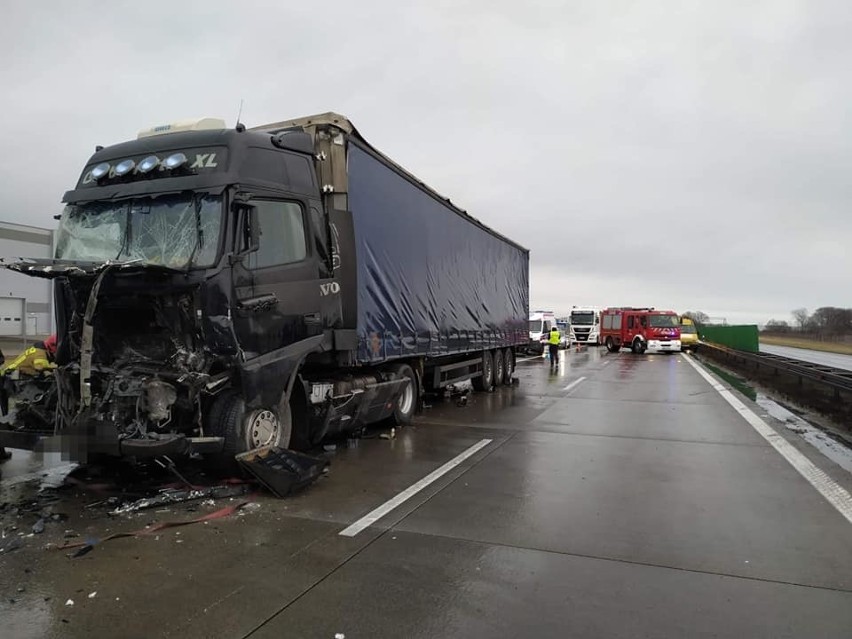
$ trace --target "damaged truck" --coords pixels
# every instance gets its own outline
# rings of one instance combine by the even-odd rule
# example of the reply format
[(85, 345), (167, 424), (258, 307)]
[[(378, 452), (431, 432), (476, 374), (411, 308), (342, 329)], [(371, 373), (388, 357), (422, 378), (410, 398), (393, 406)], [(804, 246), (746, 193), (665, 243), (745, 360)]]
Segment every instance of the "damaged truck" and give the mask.
[(14, 421), (1, 425), (0, 446), (32, 448), (45, 436), (60, 441), (70, 457), (83, 461), (92, 453), (134, 457), (199, 453), (224, 459), (265, 445), (305, 450), (331, 436), (361, 431), (367, 424), (383, 421), (401, 425), (411, 421), (423, 393), (470, 379), (477, 391), (512, 382), (516, 348), (527, 344), (529, 251), (480, 223), (370, 145), (345, 117), (331, 113), (247, 129), (210, 118), (151, 128), (132, 141), (97, 148), (64, 200), (53, 259), (21, 259), (4, 266), (28, 276), (53, 279), (58, 340), (51, 398), (54, 419)]

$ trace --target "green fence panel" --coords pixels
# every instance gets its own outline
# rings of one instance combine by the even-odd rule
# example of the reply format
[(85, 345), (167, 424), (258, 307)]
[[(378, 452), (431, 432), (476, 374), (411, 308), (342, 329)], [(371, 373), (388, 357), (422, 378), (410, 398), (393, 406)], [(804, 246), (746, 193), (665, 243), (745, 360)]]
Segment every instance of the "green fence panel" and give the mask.
[(713, 343), (737, 350), (755, 353), (759, 352), (759, 337), (757, 325), (736, 325), (734, 326), (700, 326), (698, 329), (699, 336), (702, 341)]

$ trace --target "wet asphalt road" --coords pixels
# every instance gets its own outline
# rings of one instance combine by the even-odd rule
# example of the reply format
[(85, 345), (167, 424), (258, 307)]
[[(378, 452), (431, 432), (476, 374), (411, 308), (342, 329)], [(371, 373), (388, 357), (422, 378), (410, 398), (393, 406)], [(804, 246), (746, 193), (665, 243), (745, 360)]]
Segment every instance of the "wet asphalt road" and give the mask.
[[(98, 498), (90, 487), (64, 494), (53, 508), (69, 515), (0, 559), (0, 637), (336, 637), (655, 637), (849, 637), (852, 626), (852, 525), (733, 409), (680, 355), (608, 355), (601, 349), (566, 353), (556, 374), (539, 358), (518, 364), (519, 386), (473, 396), (465, 407), (451, 401), (435, 402), (393, 440), (367, 439), (333, 454), (331, 472), (303, 494), (283, 501), (260, 495), (253, 506), (233, 516), (144, 537), (113, 540), (74, 560), (45, 545), (62, 543), (64, 529), (92, 538), (210, 512), (232, 501), (113, 517), (83, 507)], [(481, 441), (492, 441), (355, 536), (340, 535), (348, 526)], [(849, 474), (779, 427), (778, 432), (840, 486), (852, 490)], [(4, 471), (0, 502), (34, 491), (39, 482), (16, 481), (33, 470), (23, 460)], [(29, 529), (32, 520), (5, 515), (2, 525)]]
[(846, 370), (852, 370), (852, 355), (848, 355), (837, 353), (833, 353), (790, 347), (762, 344), (759, 350), (763, 353), (773, 354), (785, 357), (832, 367), (839, 368)]

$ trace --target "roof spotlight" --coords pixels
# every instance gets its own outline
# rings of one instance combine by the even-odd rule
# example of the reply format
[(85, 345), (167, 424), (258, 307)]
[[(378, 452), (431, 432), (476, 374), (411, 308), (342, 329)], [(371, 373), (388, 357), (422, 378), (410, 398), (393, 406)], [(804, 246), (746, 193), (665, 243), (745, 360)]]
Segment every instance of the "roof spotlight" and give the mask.
[(171, 170), (176, 169), (180, 167), (188, 161), (187, 157), (184, 153), (180, 152), (179, 153), (175, 153), (166, 158), (163, 164), (166, 168)]
[(146, 174), (155, 169), (160, 163), (160, 159), (155, 155), (151, 155), (146, 157), (139, 163), (138, 167), (138, 171), (141, 173)]
[(136, 165), (134, 161), (130, 159), (126, 159), (117, 164), (115, 168), (115, 174), (120, 177), (128, 174), (134, 169)]
[(111, 166), (109, 163), (105, 162), (97, 165), (92, 169), (91, 174), (96, 181), (101, 179), (109, 173)]

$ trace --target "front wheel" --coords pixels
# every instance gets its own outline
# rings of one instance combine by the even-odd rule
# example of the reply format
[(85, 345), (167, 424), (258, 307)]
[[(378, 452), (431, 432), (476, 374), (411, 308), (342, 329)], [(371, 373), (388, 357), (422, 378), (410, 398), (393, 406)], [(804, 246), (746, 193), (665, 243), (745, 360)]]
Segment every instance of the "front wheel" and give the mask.
[(486, 391), (490, 391), (494, 383), (494, 362), (492, 357), (490, 351), (483, 351), (481, 365), (481, 375), (472, 379), (472, 384), (475, 390), (481, 392)]
[(631, 347), (633, 354), (641, 354), (645, 352), (646, 348), (646, 344), (642, 339), (637, 337), (632, 343)]
[(289, 448), (292, 432), (292, 416), (289, 403), (283, 394), (278, 406), (274, 407), (264, 407), (247, 410), (243, 397), (237, 393), (228, 393), (217, 398), (211, 408), (208, 419), (209, 423), (209, 432), (214, 436), (221, 437), (225, 440), (222, 451), (218, 456), (218, 462), (225, 466), (233, 466), (235, 455), (264, 446)]

